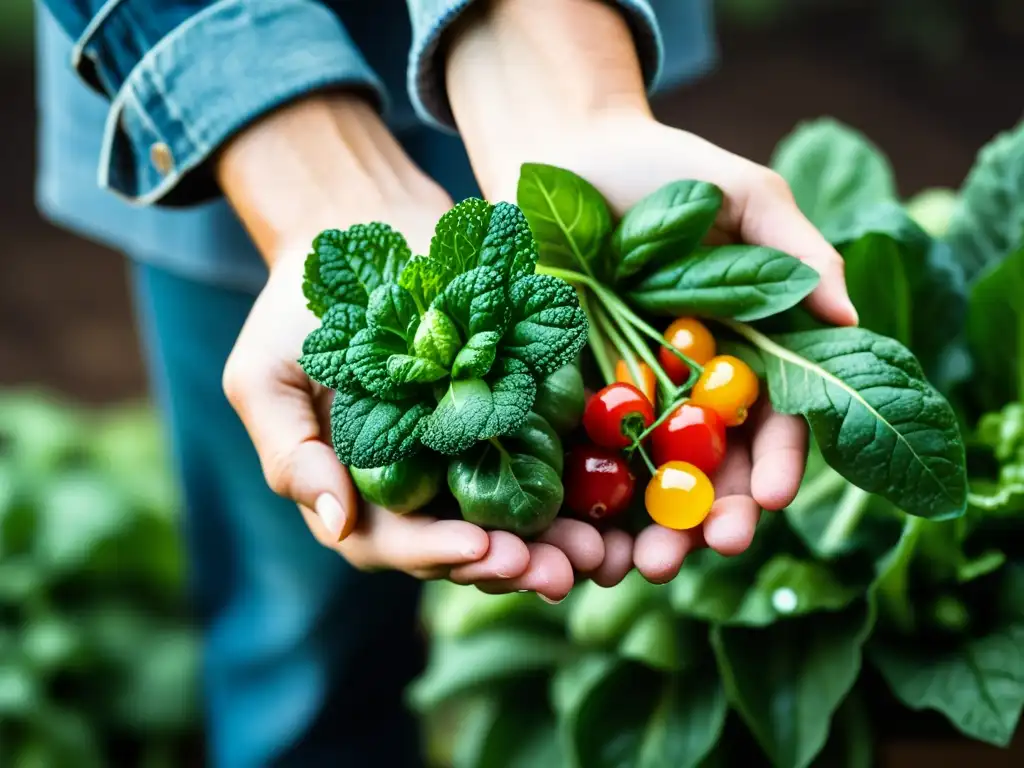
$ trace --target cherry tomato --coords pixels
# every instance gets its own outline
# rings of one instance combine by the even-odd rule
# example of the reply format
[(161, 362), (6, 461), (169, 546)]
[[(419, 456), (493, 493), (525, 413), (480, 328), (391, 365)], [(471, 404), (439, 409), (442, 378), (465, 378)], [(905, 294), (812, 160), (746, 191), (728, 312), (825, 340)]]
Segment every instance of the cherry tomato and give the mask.
[(654, 420), (653, 406), (640, 390), (628, 383), (616, 382), (605, 387), (590, 398), (586, 406), (583, 417), (583, 423), (586, 433), (595, 444), (607, 448), (618, 449), (630, 446), (634, 439), (629, 435), (638, 434), (652, 424)]
[(653, 369), (648, 364), (641, 362), (637, 362), (639, 367), (642, 380), (641, 384), (637, 384), (633, 379), (625, 360), (621, 359), (616, 363), (615, 376), (617, 382), (627, 383), (639, 388), (648, 399), (654, 407), (656, 403), (657, 384), (655, 375)]
[[(682, 317), (674, 321), (665, 331), (664, 337), (667, 342), (699, 365), (703, 366), (716, 355), (716, 342), (708, 328), (696, 318)], [(661, 346), (659, 350), (659, 357), (662, 367), (676, 385), (684, 384), (690, 375), (690, 368), (668, 348)]]
[(569, 510), (579, 517), (590, 520), (599, 520), (619, 514), (629, 506), (634, 490), (635, 478), (623, 456), (614, 451), (594, 445), (582, 444), (574, 447), (568, 454), (564, 471), (565, 504)]
[(759, 383), (757, 377), (747, 364), (735, 357), (723, 354), (708, 361), (690, 396), (692, 403), (710, 408), (719, 414), (727, 427), (738, 426), (746, 420), (749, 410), (756, 401), (759, 393)]
[(665, 527), (677, 530), (687, 530), (700, 525), (706, 518), (714, 502), (714, 489), (708, 477), (699, 469), (691, 464), (681, 461), (671, 461), (659, 467), (647, 487), (645, 494), (645, 503), (649, 516), (657, 523)]
[(683, 461), (692, 464), (708, 475), (713, 475), (724, 458), (726, 447), (726, 427), (720, 416), (714, 410), (687, 402), (682, 404), (664, 421), (655, 428), (651, 435), (652, 456), (656, 465), (660, 466), (671, 461)]

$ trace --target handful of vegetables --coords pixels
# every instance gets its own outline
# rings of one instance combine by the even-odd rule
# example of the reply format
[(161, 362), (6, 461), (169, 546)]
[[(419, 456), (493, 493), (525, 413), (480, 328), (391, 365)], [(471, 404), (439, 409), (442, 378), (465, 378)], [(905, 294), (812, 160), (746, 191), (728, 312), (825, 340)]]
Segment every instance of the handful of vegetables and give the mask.
[[(466, 521), (531, 537), (543, 531), (562, 510), (591, 521), (611, 518), (631, 508), (638, 474), (650, 474), (643, 500), (649, 518), (669, 528), (686, 529), (703, 523), (714, 501), (712, 478), (726, 451), (727, 429), (743, 424), (763, 387), (777, 411), (806, 417), (825, 461), (847, 480), (914, 515), (939, 519), (963, 514), (967, 492), (963, 444), (955, 415), (907, 349), (894, 340), (860, 328), (824, 328), (795, 307), (817, 286), (818, 273), (789, 255), (757, 245), (702, 246), (723, 201), (715, 185), (690, 180), (669, 184), (643, 199), (615, 223), (601, 193), (577, 175), (551, 166), (527, 164), (522, 169), (516, 205), (467, 199), (440, 218), (428, 254), (413, 256), (401, 234), (379, 222), (320, 233), (306, 262), (304, 294), (323, 324), (306, 338), (300, 363), (311, 378), (336, 392), (331, 415), (333, 445), (365, 499), (402, 514), (421, 509), (447, 485)], [(594, 368), (593, 394), (586, 403), (581, 363)], [(662, 333), (656, 317), (672, 318)]]

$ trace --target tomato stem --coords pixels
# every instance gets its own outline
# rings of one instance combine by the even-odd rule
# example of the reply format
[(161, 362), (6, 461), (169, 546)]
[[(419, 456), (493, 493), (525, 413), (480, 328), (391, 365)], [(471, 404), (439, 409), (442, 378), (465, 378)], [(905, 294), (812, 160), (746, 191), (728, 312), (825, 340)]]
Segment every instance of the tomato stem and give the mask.
[(644, 463), (652, 476), (652, 477), (656, 474), (657, 470), (641, 443), (637, 442), (635, 445), (635, 450), (641, 457)]
[(643, 441), (658, 427), (671, 416), (675, 410), (689, 399), (686, 394), (681, 394), (667, 406), (657, 418), (640, 435), (635, 438), (634, 444), (631, 449)]

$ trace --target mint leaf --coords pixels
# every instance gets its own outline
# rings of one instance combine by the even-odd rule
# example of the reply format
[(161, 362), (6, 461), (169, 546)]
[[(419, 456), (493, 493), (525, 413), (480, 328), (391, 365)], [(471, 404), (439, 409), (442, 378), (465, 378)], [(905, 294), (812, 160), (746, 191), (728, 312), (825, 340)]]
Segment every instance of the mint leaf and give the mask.
[(677, 181), (664, 186), (643, 198), (626, 212), (613, 234), (613, 244), (618, 257), (614, 278), (621, 282), (647, 269), (686, 255), (698, 246), (713, 224), (723, 200), (722, 191), (711, 183), (695, 181)]
[(412, 341), (412, 350), (415, 355), (428, 359), (445, 368), (450, 368), (461, 345), (461, 341), (456, 324), (445, 314), (436, 308), (430, 308), (423, 314)]
[(488, 373), (495, 361), (497, 353), (497, 346), (501, 337), (499, 333), (492, 331), (483, 331), (473, 335), (458, 353), (452, 366), (452, 375), (453, 379), (478, 378), (482, 377)]
[(799, 124), (793, 132), (779, 143), (771, 160), (771, 167), (786, 179), (801, 210), (816, 226), (822, 227), (832, 218), (846, 214), (864, 205), (886, 200), (894, 200), (897, 196), (893, 171), (885, 155), (861, 133), (829, 117)]
[(1012, 252), (1024, 246), (1024, 121), (1011, 130), (1000, 134), (980, 150), (975, 163), (961, 187), (958, 201), (948, 226), (946, 240), (951, 245), (969, 283), (979, 276), (988, 266), (1001, 260)]
[(335, 451), (342, 464), (359, 468), (374, 468), (394, 463), (416, 452), (419, 448), (418, 435), (422, 428), (422, 420), (431, 413), (428, 405), (416, 402), (383, 402), (369, 396), (343, 392), (335, 394), (331, 412), (332, 440)]
[(501, 272), (491, 267), (477, 267), (455, 277), (435, 301), (434, 307), (446, 313), (455, 323), (466, 338), (485, 331), (504, 332), (508, 319), (508, 311), (505, 288), (506, 284)]
[(536, 384), (527, 372), (498, 373), (488, 381), (480, 379), (457, 380), (453, 381), (426, 423), (421, 439), (424, 445), (441, 453), (455, 455), (466, 450), (476, 443), (517, 430), (525, 420), (536, 394)]
[(554, 266), (566, 267), (601, 277), (607, 277), (602, 261), (604, 248), (611, 230), (611, 215), (603, 196), (588, 182), (572, 172), (549, 165), (527, 163), (522, 166), (517, 191), (517, 202), (528, 221), (538, 245), (542, 262)]
[(1006, 403), (1024, 399), (1024, 246), (1002, 261), (993, 264), (980, 275), (971, 289), (967, 321), (967, 334), (976, 369), (971, 385), (984, 408), (995, 409)]
[(312, 251), (307, 258), (303, 289), (312, 310), (320, 317), (329, 306), (341, 302), (365, 307), (370, 294), (381, 285), (395, 281), (411, 253), (403, 236), (384, 223), (356, 224), (345, 231), (325, 230), (314, 239)]
[(534, 273), (538, 258), (538, 249), (528, 222), (521, 208), (506, 202), (499, 202), (494, 206), (488, 225), (487, 233), (483, 241), (479, 259), (479, 265), (494, 268), (501, 272), (508, 284), (522, 277)]
[(409, 292), (395, 283), (378, 286), (369, 296), (366, 313), (367, 328), (378, 338), (382, 338), (383, 334), (391, 334), (407, 344), (411, 342), (420, 319), (414, 300)]
[(442, 216), (438, 222), (430, 246), (430, 259), (443, 266), (449, 280), (456, 275), (469, 271), (480, 265), (480, 257), (494, 205), (477, 198), (469, 198), (457, 204)]
[(395, 382), (399, 384), (412, 383), (432, 383), (448, 376), (448, 371), (430, 360), (414, 356), (400, 354), (390, 355), (387, 361), (387, 368), (388, 376)]
[(896, 342), (860, 328), (831, 328), (767, 338), (755, 333), (746, 335), (762, 351), (772, 404), (778, 412), (805, 416), (826, 461), (842, 476), (864, 490), (881, 495), (909, 514), (936, 519), (959, 516), (965, 511), (967, 488), (964, 449), (956, 418), (948, 402), (925, 380), (919, 364), (908, 350)]
[(398, 284), (409, 292), (421, 313), (425, 313), (432, 302), (443, 291), (448, 279), (448, 272), (442, 262), (424, 255), (417, 255), (410, 259), (400, 274)]
[(398, 336), (385, 331), (376, 331), (370, 328), (364, 328), (353, 337), (345, 353), (345, 365), (366, 391), (382, 399), (389, 400), (398, 400), (415, 396), (415, 386), (411, 383), (400, 384), (390, 377), (388, 371), (388, 361), (394, 355), (402, 355), (406, 353), (407, 347)]
[(588, 324), (575, 290), (562, 280), (547, 275), (530, 275), (515, 282), (508, 293), (511, 306), (510, 328), (504, 337), (500, 353), (504, 356), (520, 361), (530, 368), (536, 378), (542, 378), (573, 361), (586, 343)]
[(820, 280), (817, 272), (793, 257), (770, 248), (746, 245), (728, 245), (714, 248), (701, 248), (692, 253), (680, 256), (662, 265), (627, 290), (629, 302), (641, 310), (655, 314), (677, 316), (687, 314), (748, 320), (760, 319), (779, 313), (796, 305), (814, 290)]
[(345, 363), (345, 351), (352, 338), (365, 327), (365, 310), (360, 306), (344, 303), (339, 303), (327, 308), (322, 317), (322, 325), (308, 334), (303, 344), (303, 354), (299, 359), (299, 364), (311, 379), (328, 388), (336, 390), (346, 388), (351, 385), (350, 376)]

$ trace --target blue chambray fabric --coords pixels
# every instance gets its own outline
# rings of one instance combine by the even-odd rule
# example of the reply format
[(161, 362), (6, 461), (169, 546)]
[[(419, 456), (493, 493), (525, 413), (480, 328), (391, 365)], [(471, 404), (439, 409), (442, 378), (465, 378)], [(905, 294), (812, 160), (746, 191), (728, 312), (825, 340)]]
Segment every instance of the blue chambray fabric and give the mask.
[[(37, 0), (40, 148), (37, 198), (41, 210), (54, 221), (139, 259), (203, 281), (256, 291), (265, 279), (265, 269), (234, 215), (219, 196), (207, 160), (225, 140), (257, 116), (303, 93), (338, 85), (364, 89), (378, 102), (392, 128), (422, 166), (439, 169), (440, 181), (456, 199), (476, 192), (459, 142), (437, 137), (451, 125), (437, 58), (437, 43), (446, 28), (471, 0), (87, 0)], [(663, 88), (704, 73), (715, 61), (710, 0), (617, 0), (633, 30), (651, 89)], [(168, 168), (154, 162), (154, 146), (167, 150)]]

